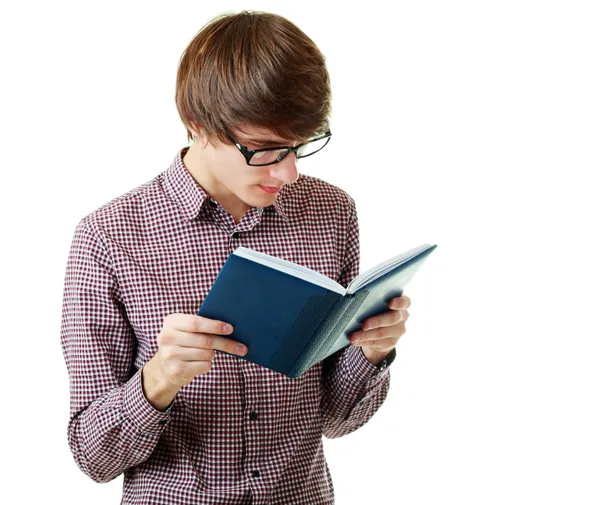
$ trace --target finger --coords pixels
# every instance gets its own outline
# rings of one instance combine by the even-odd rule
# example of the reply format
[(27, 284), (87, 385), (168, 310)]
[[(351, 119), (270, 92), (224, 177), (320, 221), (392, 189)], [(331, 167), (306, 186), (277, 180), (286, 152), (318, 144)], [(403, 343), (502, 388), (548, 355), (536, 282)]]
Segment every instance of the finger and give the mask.
[(187, 380), (192, 380), (195, 376), (207, 373), (212, 367), (212, 361), (187, 361), (176, 360), (172, 361), (167, 361), (166, 366), (166, 371), (175, 377), (183, 378)]
[[(163, 328), (159, 337), (159, 345), (171, 345), (180, 347), (199, 348), (206, 348), (205, 344), (208, 339), (200, 339), (199, 336), (203, 334), (192, 332), (188, 332), (170, 328), (166, 329)], [(204, 335), (211, 336), (210, 334), (206, 334)]]
[(352, 334), (349, 338), (350, 342), (354, 345), (361, 345), (367, 342), (371, 342), (382, 339), (393, 338), (397, 339), (407, 331), (404, 323), (400, 323), (390, 327), (379, 328), (368, 331), (359, 331)]
[(170, 328), (163, 329), (158, 337), (158, 341), (159, 347), (168, 345), (178, 347), (202, 349), (214, 350), (218, 350), (233, 354), (244, 355), (248, 351), (245, 345), (228, 338), (205, 333), (185, 332)]
[(212, 349), (222, 351), (231, 354), (243, 355), (246, 354), (247, 350), (246, 346), (231, 339), (219, 336), (202, 333), (198, 333), (194, 335), (197, 343), (196, 347), (206, 349)]
[(398, 339), (392, 338), (387, 339), (381, 339), (373, 342), (369, 342), (367, 345), (363, 345), (360, 347), (371, 349), (375, 351), (382, 352), (390, 350), (397, 345)]
[(220, 335), (225, 335), (233, 332), (233, 327), (224, 321), (214, 320), (191, 314), (175, 313), (166, 316), (162, 327), (168, 327), (187, 332), (206, 333)]
[(403, 295), (399, 297), (395, 297), (389, 300), (388, 304), (389, 308), (393, 310), (406, 309), (410, 307), (411, 301), (409, 297), (403, 294)]
[(187, 347), (169, 346), (164, 352), (164, 357), (167, 359), (178, 359), (182, 361), (213, 361), (215, 354), (215, 350), (211, 349), (203, 349), (191, 347)]
[(362, 328), (366, 331), (380, 327), (392, 326), (401, 322), (406, 322), (409, 316), (408, 310), (403, 309), (401, 310), (397, 310), (389, 311), (367, 319), (362, 324)]

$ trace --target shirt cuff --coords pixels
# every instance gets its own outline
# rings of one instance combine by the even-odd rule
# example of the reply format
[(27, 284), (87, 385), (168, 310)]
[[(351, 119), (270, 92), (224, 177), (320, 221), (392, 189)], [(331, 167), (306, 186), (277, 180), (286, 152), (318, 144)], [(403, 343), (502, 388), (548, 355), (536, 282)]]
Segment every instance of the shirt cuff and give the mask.
[(366, 383), (367, 389), (377, 388), (380, 383), (384, 382), (389, 375), (389, 367), (373, 365), (366, 357), (361, 347), (350, 345), (346, 350), (344, 357), (345, 362), (343, 366), (347, 374), (351, 376), (354, 380)]
[(149, 402), (144, 394), (142, 386), (142, 366), (124, 386), (123, 399), (124, 409), (125, 413), (132, 421), (136, 425), (143, 431), (156, 434), (160, 434), (171, 419), (170, 413), (174, 400), (166, 411), (159, 411)]
[(361, 382), (365, 382), (376, 376), (378, 371), (378, 367), (370, 363), (359, 346), (350, 345), (345, 350), (342, 357), (342, 366), (345, 374)]

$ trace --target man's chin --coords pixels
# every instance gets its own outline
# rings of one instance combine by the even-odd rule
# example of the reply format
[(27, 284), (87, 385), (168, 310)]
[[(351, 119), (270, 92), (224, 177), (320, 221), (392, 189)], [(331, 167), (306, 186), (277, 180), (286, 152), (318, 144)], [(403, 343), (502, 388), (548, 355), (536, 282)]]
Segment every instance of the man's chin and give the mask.
[(251, 207), (266, 207), (272, 205), (277, 199), (278, 194), (269, 194), (262, 190), (258, 185), (254, 185), (247, 191), (243, 200), (245, 203)]

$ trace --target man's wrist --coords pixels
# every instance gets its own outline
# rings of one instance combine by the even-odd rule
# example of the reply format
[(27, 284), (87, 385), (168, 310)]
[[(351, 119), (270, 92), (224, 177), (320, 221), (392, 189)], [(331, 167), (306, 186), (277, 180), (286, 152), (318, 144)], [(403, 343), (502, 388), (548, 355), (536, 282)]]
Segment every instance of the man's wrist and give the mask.
[(369, 348), (361, 347), (362, 350), (365, 357), (371, 364), (375, 366), (379, 366), (387, 355), (389, 354), (391, 350), (385, 351), (376, 351)]
[(145, 364), (142, 371), (142, 384), (143, 392), (146, 398), (151, 405), (158, 410), (164, 412), (169, 407), (180, 388), (170, 383), (163, 378), (158, 368), (155, 357)]

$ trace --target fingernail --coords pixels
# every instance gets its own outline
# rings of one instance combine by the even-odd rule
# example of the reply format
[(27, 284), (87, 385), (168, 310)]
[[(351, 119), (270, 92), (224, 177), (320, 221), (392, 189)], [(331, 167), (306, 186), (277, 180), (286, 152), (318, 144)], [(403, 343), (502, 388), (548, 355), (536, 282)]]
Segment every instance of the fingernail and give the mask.
[(245, 346), (241, 345), (239, 345), (238, 348), (238, 354), (242, 355), (246, 353), (247, 352), (247, 348)]
[(222, 328), (224, 332), (228, 332), (233, 330), (232, 326), (229, 324), (223, 324)]

